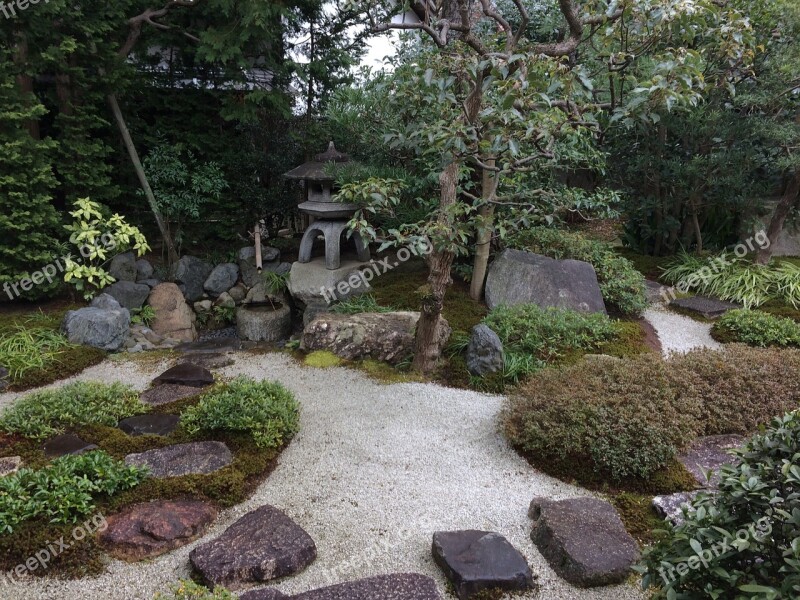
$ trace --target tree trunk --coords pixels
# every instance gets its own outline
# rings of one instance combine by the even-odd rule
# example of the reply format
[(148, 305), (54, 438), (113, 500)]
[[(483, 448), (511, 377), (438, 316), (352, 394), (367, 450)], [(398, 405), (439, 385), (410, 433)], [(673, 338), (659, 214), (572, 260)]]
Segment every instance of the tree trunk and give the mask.
[[(28, 45), (27, 38), (24, 32), (16, 31), (15, 35), (17, 42), (15, 46), (14, 61), (21, 71), (17, 78), (17, 86), (28, 101), (34, 94), (33, 79), (31, 75), (24, 72), (27, 65), (28, 57)], [(27, 122), (27, 128), (31, 137), (37, 140), (41, 138), (39, 123), (38, 119), (32, 119)]]
[(771, 259), (773, 252), (773, 247), (782, 231), (784, 226), (785, 221), (794, 205), (797, 201), (800, 194), (800, 168), (797, 168), (789, 182), (773, 214), (767, 229), (767, 236), (770, 244), (765, 248), (759, 248), (755, 261), (757, 264), (766, 265)]
[(168, 228), (158, 207), (157, 202), (148, 181), (131, 136), (121, 111), (116, 95), (110, 93), (108, 100), (137, 175), (152, 211), (166, 247), (168, 258), (168, 267), (172, 267), (178, 260), (178, 254)]
[[(470, 295), (474, 300), (478, 301), (482, 299), (491, 246), (493, 231), (493, 221), (494, 205), (489, 202), (494, 198), (497, 186), (497, 178), (495, 172), (484, 168), (482, 180), (482, 197), (487, 203), (480, 207), (479, 214), (483, 222), (484, 227), (477, 232), (476, 249)], [(485, 163), (493, 167), (495, 162), (492, 158)]]
[[(451, 270), (454, 254), (449, 251), (439, 251), (434, 248), (428, 258), (429, 275), (427, 282), (427, 289), (422, 299), (421, 314), (417, 327), (415, 343), (415, 354), (412, 366), (414, 370), (423, 373), (429, 373), (434, 370), (441, 354), (440, 322), (446, 291), (451, 282)], [(448, 220), (447, 209), (456, 202), (457, 185), (459, 162), (453, 161), (440, 175), (440, 193), (439, 222), (444, 223)]]

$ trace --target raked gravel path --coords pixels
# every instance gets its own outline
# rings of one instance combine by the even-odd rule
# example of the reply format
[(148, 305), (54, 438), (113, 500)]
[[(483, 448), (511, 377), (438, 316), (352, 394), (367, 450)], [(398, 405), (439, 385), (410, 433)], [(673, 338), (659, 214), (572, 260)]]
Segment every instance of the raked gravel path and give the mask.
[(665, 357), (674, 352), (684, 353), (691, 350), (704, 347), (716, 350), (720, 350), (724, 347), (711, 337), (711, 324), (699, 322), (686, 316), (669, 310), (661, 303), (654, 303), (644, 312), (643, 317), (652, 324), (658, 335), (661, 342), (663, 352)]
[[(216, 536), (243, 514), (266, 503), (279, 507), (309, 532), (318, 545), (318, 559), (305, 572), (277, 583), (278, 590), (294, 593), (375, 574), (410, 571), (429, 575), (437, 579), (444, 598), (449, 598), (444, 580), (431, 558), (431, 538), (434, 530), (485, 529), (501, 532), (527, 557), (540, 585), (539, 592), (513, 598), (548, 600), (574, 599), (621, 600), (645, 598), (635, 583), (589, 590), (574, 588), (555, 575), (529, 539), (528, 506), (534, 495), (560, 499), (590, 494), (586, 491), (535, 471), (511, 449), (497, 429), (497, 416), (504, 398), (426, 384), (382, 385), (353, 370), (338, 368), (322, 370), (302, 366), (282, 354), (238, 354), (235, 364), (219, 372), (224, 378), (244, 374), (259, 379), (278, 379), (294, 391), (302, 405), (301, 431), (280, 458), (279, 466), (246, 502), (223, 513), (204, 539), (149, 562), (134, 564), (112, 561), (106, 574), (94, 579), (71, 581), (36, 579), (8, 586), (0, 582), (0, 598), (8, 600), (151, 600), (155, 592), (166, 590), (169, 584), (190, 575), (188, 555), (193, 546)], [(80, 374), (81, 380), (122, 381), (141, 389), (167, 365), (141, 367), (135, 362), (107, 361)], [(0, 395), (0, 407), (14, 400), (14, 394)]]

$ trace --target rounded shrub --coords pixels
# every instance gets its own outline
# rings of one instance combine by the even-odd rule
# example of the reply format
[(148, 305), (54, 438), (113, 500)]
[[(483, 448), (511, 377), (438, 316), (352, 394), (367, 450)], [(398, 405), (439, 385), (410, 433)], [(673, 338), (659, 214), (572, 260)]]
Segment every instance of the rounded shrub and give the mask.
[(712, 333), (715, 338), (724, 342), (739, 342), (754, 346), (765, 347), (772, 346), (785, 347), (789, 346), (800, 347), (800, 324), (791, 319), (779, 317), (756, 310), (741, 309), (728, 311), (714, 325)]

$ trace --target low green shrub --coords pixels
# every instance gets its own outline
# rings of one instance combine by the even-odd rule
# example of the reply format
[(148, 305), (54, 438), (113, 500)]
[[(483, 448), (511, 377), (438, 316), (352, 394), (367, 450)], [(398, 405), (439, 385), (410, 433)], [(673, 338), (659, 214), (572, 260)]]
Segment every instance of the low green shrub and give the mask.
[(616, 333), (615, 326), (607, 316), (599, 313), (585, 314), (566, 309), (550, 308), (545, 309), (533, 304), (511, 306), (498, 306), (482, 322), (495, 332), (502, 341), (506, 360), (506, 379), (515, 382), (540, 369), (547, 363), (554, 361), (575, 350), (589, 351), (595, 349), (602, 343), (614, 338)]
[(165, 595), (160, 593), (156, 593), (155, 600), (235, 600), (235, 597), (227, 590), (221, 587), (217, 587), (212, 591), (190, 580), (182, 580), (178, 583), (171, 586), (170, 595)]
[(648, 305), (644, 276), (637, 270), (632, 262), (616, 253), (610, 244), (585, 238), (579, 234), (546, 227), (533, 227), (518, 234), (509, 241), (510, 247), (545, 255), (557, 259), (573, 259), (589, 262), (595, 269), (604, 300), (625, 314), (638, 314), (644, 311)]
[(115, 426), (120, 419), (147, 412), (149, 407), (139, 401), (138, 393), (130, 387), (120, 383), (106, 384), (95, 382), (76, 382), (56, 389), (34, 392), (17, 401), (0, 415), (0, 430), (12, 433), (17, 433), (29, 438), (42, 439), (61, 432), (67, 427), (82, 425), (97, 424)]
[(800, 450), (800, 413), (795, 411), (772, 421), (766, 431), (751, 438), (737, 454), (737, 464), (721, 467), (719, 491), (713, 495), (702, 494), (694, 501), (682, 524), (667, 529), (664, 537), (646, 552), (639, 570), (643, 574), (642, 587), (653, 591), (653, 599), (694, 598), (726, 598), (764, 600), (800, 597), (800, 467), (796, 465)]
[(561, 369), (542, 370), (519, 388), (509, 401), (502, 415), (503, 427), (512, 444), (547, 470), (568, 473), (575, 464), (591, 466), (592, 471), (619, 480), (630, 477), (644, 478), (669, 465), (678, 451), (699, 435), (751, 433), (775, 416), (796, 408), (800, 399), (800, 380), (795, 376), (800, 364), (800, 351), (789, 349), (760, 349), (731, 344), (724, 352), (702, 350), (674, 356), (666, 361), (652, 353), (622, 359), (595, 357)]
[(59, 458), (46, 467), (38, 470), (24, 468), (13, 474), (0, 478), (0, 534), (12, 533), (18, 524), (31, 519), (42, 518), (53, 524), (77, 523), (78, 519), (91, 513), (95, 510), (94, 498), (100, 495), (111, 495), (135, 487), (148, 476), (145, 469), (127, 466), (101, 451), (95, 451), (76, 456), (70, 455)]
[(715, 338), (727, 342), (739, 342), (761, 347), (776, 346), (782, 347), (791, 346), (800, 347), (800, 325), (792, 319), (777, 317), (765, 312), (744, 309), (729, 311), (716, 321), (711, 332)]
[(203, 430), (210, 431), (218, 430), (232, 432), (244, 432), (250, 434), (259, 448), (277, 448), (292, 438), (299, 429), (299, 406), (291, 392), (278, 382), (263, 381), (259, 382), (242, 376), (227, 384), (216, 387), (202, 395), (198, 404), (187, 409), (181, 416), (181, 424), (190, 434), (195, 434)]

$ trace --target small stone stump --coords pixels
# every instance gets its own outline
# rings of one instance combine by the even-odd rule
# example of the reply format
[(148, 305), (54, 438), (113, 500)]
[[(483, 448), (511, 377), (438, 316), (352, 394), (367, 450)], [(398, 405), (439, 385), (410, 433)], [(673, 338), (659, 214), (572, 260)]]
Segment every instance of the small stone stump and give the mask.
[(492, 532), (468, 530), (464, 531), (442, 532), (433, 533), (433, 558), (453, 585), (459, 600), (470, 600), (485, 591), (497, 590), (508, 591), (524, 591), (533, 588), (533, 576), (525, 558), (500, 534)]
[(317, 553), (315, 543), (305, 531), (284, 513), (275, 507), (265, 505), (245, 515), (228, 528), (221, 536), (194, 549), (190, 555), (190, 562), (209, 586), (223, 586), (233, 590), (239, 589), (249, 584), (268, 581), (297, 573), (313, 562)]
[(124, 459), (126, 464), (132, 466), (147, 467), (153, 477), (164, 478), (188, 475), (211, 473), (231, 464), (234, 456), (223, 442), (207, 441), (179, 444), (128, 455)]
[(287, 304), (277, 303), (273, 306), (268, 303), (255, 306), (248, 305), (238, 308), (236, 312), (236, 331), (239, 338), (249, 341), (275, 342), (285, 338), (291, 333), (291, 310)]

